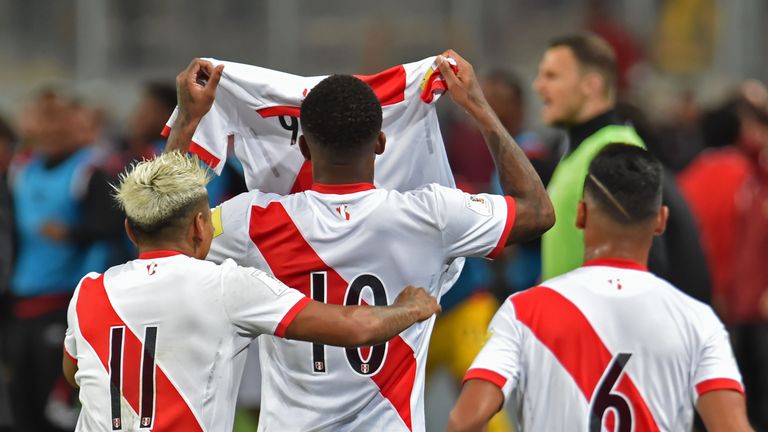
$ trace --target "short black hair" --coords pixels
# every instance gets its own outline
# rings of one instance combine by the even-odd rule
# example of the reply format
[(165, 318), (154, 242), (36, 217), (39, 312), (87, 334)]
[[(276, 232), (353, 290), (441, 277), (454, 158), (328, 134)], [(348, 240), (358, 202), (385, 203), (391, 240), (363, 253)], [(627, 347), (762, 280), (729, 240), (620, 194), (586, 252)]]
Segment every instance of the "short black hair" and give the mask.
[(522, 81), (517, 74), (509, 70), (501, 68), (497, 68), (489, 71), (483, 77), (484, 80), (502, 84), (510, 89), (516, 97), (519, 104), (523, 105), (525, 101), (525, 96)]
[(342, 157), (359, 154), (367, 144), (373, 143), (381, 130), (382, 120), (382, 110), (379, 100), (370, 86), (359, 79), (349, 75), (332, 75), (319, 82), (309, 93), (301, 105), (300, 121), (303, 133), (315, 143), (327, 150), (329, 154)]
[(660, 162), (649, 152), (638, 146), (617, 143), (606, 146), (591, 162), (584, 185), (584, 195), (593, 201), (615, 221), (622, 224), (629, 225), (644, 223), (656, 216), (662, 203), (662, 167)]
[(603, 39), (596, 35), (589, 33), (583, 34), (576, 34), (557, 37), (551, 40), (549, 46), (550, 48), (565, 47), (569, 48), (580, 65), (587, 68), (594, 69), (604, 78), (606, 91), (612, 94), (616, 91), (618, 79), (616, 55), (612, 47)]

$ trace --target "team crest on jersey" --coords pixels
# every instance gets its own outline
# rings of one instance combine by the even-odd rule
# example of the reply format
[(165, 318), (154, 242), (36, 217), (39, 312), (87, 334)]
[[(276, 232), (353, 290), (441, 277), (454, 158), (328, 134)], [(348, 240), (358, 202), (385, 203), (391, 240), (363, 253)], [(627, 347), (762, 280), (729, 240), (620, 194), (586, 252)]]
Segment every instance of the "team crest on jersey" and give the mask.
[(149, 427), (151, 424), (151, 417), (142, 417), (141, 422), (141, 427)]
[(121, 418), (113, 418), (112, 420), (112, 424), (113, 430), (120, 430), (121, 428)]
[(366, 374), (368, 374), (370, 371), (370, 365), (366, 363), (364, 363), (360, 365), (360, 367), (361, 373)]
[(342, 219), (346, 220), (350, 220), (350, 216), (349, 207), (345, 204), (343, 204), (338, 207), (336, 207), (336, 211)]
[(490, 217), (493, 213), (492, 203), (488, 198), (476, 195), (467, 195), (465, 200), (465, 204), (467, 208), (483, 216)]

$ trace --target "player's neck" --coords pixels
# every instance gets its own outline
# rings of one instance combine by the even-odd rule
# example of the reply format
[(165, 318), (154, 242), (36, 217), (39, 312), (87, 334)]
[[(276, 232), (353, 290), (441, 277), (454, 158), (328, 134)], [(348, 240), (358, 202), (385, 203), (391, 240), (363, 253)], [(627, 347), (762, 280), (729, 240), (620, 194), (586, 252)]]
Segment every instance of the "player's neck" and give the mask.
[(344, 184), (367, 183), (373, 183), (374, 176), (373, 163), (366, 161), (362, 161), (352, 164), (341, 164), (324, 161), (320, 161), (312, 159), (313, 179), (314, 183), (329, 184)]
[(650, 241), (647, 245), (639, 243), (633, 239), (623, 239), (621, 240), (609, 240), (586, 245), (585, 247), (584, 262), (600, 259), (610, 258), (627, 260), (635, 262), (647, 267), (650, 245)]
[(138, 252), (141, 254), (149, 252), (164, 251), (175, 251), (191, 257), (195, 257), (196, 252), (194, 247), (185, 243), (175, 242), (154, 242), (150, 243), (144, 243), (137, 245)]

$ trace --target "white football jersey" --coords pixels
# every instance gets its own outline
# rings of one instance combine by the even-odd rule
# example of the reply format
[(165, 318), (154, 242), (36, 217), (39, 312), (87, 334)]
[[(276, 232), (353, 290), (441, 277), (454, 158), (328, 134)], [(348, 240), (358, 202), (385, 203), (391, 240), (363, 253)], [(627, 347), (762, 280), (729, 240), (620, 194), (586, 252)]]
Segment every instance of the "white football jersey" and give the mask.
[[(247, 187), (251, 190), (257, 189), (283, 195), (308, 189), (312, 182), (311, 164), (303, 158), (297, 143), (301, 132), (299, 121), (300, 107), (305, 95), (326, 76), (304, 77), (253, 66), (208, 58), (215, 65), (225, 65), (213, 107), (202, 119), (195, 133), (189, 150), (220, 174), (227, 156), (228, 146), (233, 145), (235, 155), (243, 165)], [(406, 192), (433, 182), (450, 187), (455, 185), (440, 132), (434, 103), (447, 87), (434, 63), (435, 56), (417, 62), (399, 65), (371, 76), (356, 76), (371, 86), (381, 102), (383, 118), (382, 129), (387, 137), (386, 152), (376, 158), (375, 167), (377, 186)], [(178, 113), (174, 112), (162, 134), (167, 137)]]
[[(469, 195), (459, 190), (432, 184), (419, 190), (400, 192), (374, 188), (371, 183), (348, 185), (313, 185), (312, 190), (286, 196), (251, 191), (229, 200), (214, 210), (213, 217), (216, 234), (208, 259), (217, 261), (231, 256), (241, 263), (267, 270), (283, 282), (315, 300), (338, 305), (391, 304), (404, 287), (410, 284), (424, 287), (438, 298), (444, 289), (444, 280), (451, 261), (462, 256), (495, 256), (503, 247), (514, 222), (515, 206), (512, 198), (492, 195)], [(330, 431), (421, 431), (425, 429), (423, 406), (424, 371), (429, 339), (434, 322), (433, 318), (411, 327), (390, 341), (372, 348), (348, 349), (268, 337), (260, 338), (263, 393), (259, 429), (273, 431), (325, 430)]]
[(259, 270), (237, 266), (231, 259), (221, 265), (194, 259), (173, 251), (158, 251), (143, 254), (136, 260), (109, 269), (103, 274), (92, 273), (83, 278), (76, 290), (69, 306), (65, 350), (78, 366), (75, 378), (80, 388), (81, 411), (77, 426), (77, 431), (154, 430), (213, 431), (232, 430), (236, 398), (248, 345), (259, 334), (282, 336), (292, 320), (311, 300)]
[(648, 272), (643, 266), (626, 260), (598, 259), (587, 263), (582, 267), (510, 297), (499, 310), (489, 326), (490, 338), (467, 372), (465, 379), (484, 379), (500, 387), (506, 399), (514, 392), (525, 431), (691, 431), (694, 406), (699, 395), (710, 390), (729, 389), (743, 392), (740, 375), (732, 353), (727, 332), (710, 307), (687, 296), (665, 281)]

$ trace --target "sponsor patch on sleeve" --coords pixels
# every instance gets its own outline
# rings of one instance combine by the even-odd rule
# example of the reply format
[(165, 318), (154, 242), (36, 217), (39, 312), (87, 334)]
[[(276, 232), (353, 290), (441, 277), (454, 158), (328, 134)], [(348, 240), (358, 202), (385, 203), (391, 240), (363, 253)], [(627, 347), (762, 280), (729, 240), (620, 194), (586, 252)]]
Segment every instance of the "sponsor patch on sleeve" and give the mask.
[(483, 216), (490, 217), (493, 213), (493, 207), (490, 199), (489, 198), (476, 195), (467, 195), (465, 199), (465, 203), (466, 207), (475, 212)]
[(251, 273), (252, 277), (258, 280), (272, 290), (273, 293), (278, 296), (282, 295), (288, 287), (284, 284), (275, 278), (268, 274), (262, 271), (256, 270)]
[(212, 224), (214, 228), (213, 238), (215, 238), (223, 234), (222, 211), (220, 206), (213, 209), (211, 214)]

